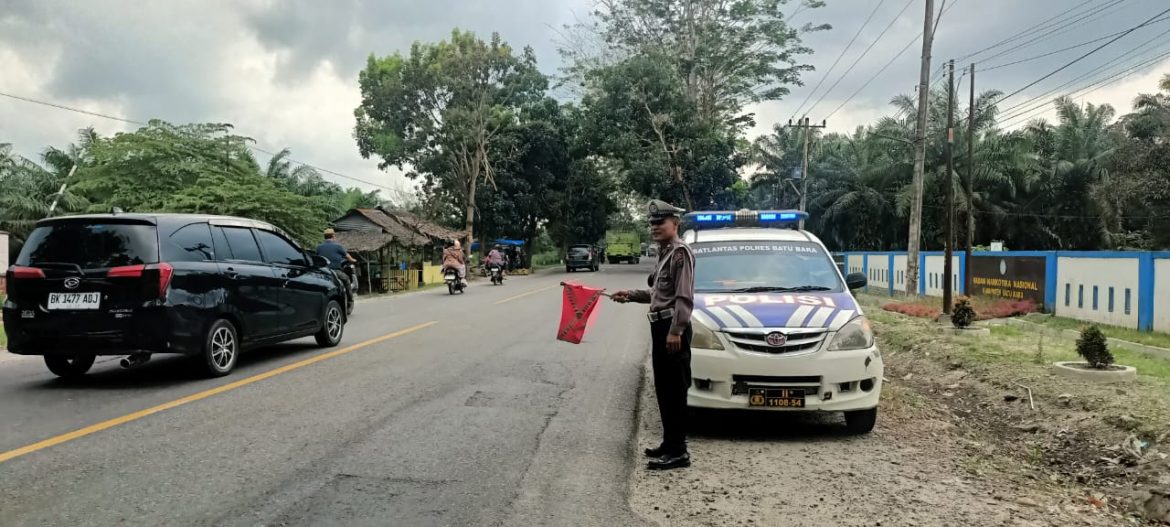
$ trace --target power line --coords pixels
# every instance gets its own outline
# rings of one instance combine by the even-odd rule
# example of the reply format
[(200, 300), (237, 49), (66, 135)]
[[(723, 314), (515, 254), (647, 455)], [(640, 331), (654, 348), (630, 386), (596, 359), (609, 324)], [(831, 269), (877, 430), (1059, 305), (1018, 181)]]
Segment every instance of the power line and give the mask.
[[(790, 120), (798, 114), (830, 75), (847, 52), (886, 0), (880, 0), (864, 22), (859, 28), (847, 45), (841, 52), (830, 68), (820, 80), (817, 85), (809, 94), (793, 114)], [(888, 29), (901, 15), (909, 6), (914, 0), (910, 0), (902, 10), (879, 36), (859, 57), (850, 67), (846, 72), (842, 74), (832, 86), (802, 116), (806, 116), (814, 110), (817, 105), (829, 93), (831, 93), (844, 77), (850, 72), (860, 59), (866, 55), (876, 42), (882, 38)]]
[[(1151, 65), (1170, 56), (1170, 50), (1119, 72), (1109, 74), (1095, 82), (1067, 94), (1068, 97), (1083, 97), (1100, 89), (1124, 80), (1128, 74)], [(1030, 108), (1006, 117), (1002, 126), (1008, 128), (1032, 118), (1038, 111), (1042, 111), (1055, 102), (1050, 100)], [(1076, 92), (1084, 92), (1079, 94)]]
[(1158, 39), (1170, 33), (1169, 29), (1134, 47), (1127, 50), (1111, 60), (1105, 62), (1072, 79), (1045, 92), (1009, 107), (1002, 112), (1006, 114), (1044, 98), (1078, 81), (1089, 77), (1116, 64), (1120, 61), (1133, 57), (1136, 53), (1144, 53), (1143, 49), (1149, 46)]
[[(1073, 84), (1078, 81), (1092, 76), (1115, 65), (1123, 59), (1131, 57), (1140, 49), (1148, 46), (1162, 36), (1170, 34), (1170, 29), (1129, 50), (1117, 57), (1085, 73), (1039, 95), (1012, 106), (1003, 111), (1003, 120), (1007, 121), (1032, 112), (1051, 103), (1048, 99), (1038, 105), (1034, 105), (1035, 102), (1045, 99), (1059, 90)], [(1167, 55), (1163, 54), (1150, 59), (1141, 61), (1134, 66), (1132, 61), (1129, 66), (1124, 66), (1118, 71), (1109, 71), (1104, 75), (1091, 81), (1086, 85), (1071, 91), (1070, 95), (1111, 79), (1120, 80), (1120, 76), (1147, 66)], [(1021, 110), (1018, 109), (1033, 105), (1029, 108)]]
[(984, 48), (960, 57), (954, 60), (963, 61), (983, 53), (1019, 39), (1033, 31), (1041, 28), (1050, 22), (1082, 7), (1094, 1), (1095, 0), (1086, 0), (1081, 3), (1048, 19), (1020, 31), (1002, 40)]
[[(1121, 31), (1107, 35), (1056, 50), (1026, 58), (1006, 63), (983, 67), (980, 71), (986, 72), (1027, 62), (1043, 58), (1089, 45), (1124, 33), (1124, 31)], [(1155, 23), (1170, 20), (1170, 17), (1164, 17), (1155, 21)]]
[[(149, 126), (148, 123), (111, 115), (94, 112), (55, 103), (8, 93), (0, 92), (1, 96), (25, 102), (49, 107), (61, 110), (73, 112), (141, 126)], [(286, 157), (289, 162), (305, 166), (324, 173), (365, 184), (392, 192), (397, 193), (400, 197), (405, 194), (401, 189), (397, 189), (327, 169), (305, 162)], [(249, 149), (275, 157), (278, 154), (253, 145), (247, 145)]]
[[(1116, 215), (1118, 216), (1104, 214), (1092, 215), (1053, 214), (1035, 213), (1025, 213), (1017, 212), (973, 210), (974, 214), (986, 216), (1026, 217), (1044, 219), (1060, 219), (1067, 220), (1074, 219), (1099, 219), (1105, 216), (1114, 217), (1121, 220), (1138, 220), (1169, 219), (1170, 215), (1142, 215), (1134, 216)], [(936, 210), (945, 210), (945, 207), (937, 205), (930, 205), (929, 208)]]
[(1151, 23), (1156, 19), (1170, 12), (1170, 7), (1161, 12), (1142, 23), (1133, 27), (1103, 44), (1086, 53), (1064, 65), (1017, 90), (1005, 96), (999, 98), (996, 102), (1000, 102), (1010, 98), (1064, 70), (1082, 60), (1113, 43), (1134, 31)]
[[(889, 67), (923, 36), (923, 32), (921, 31), (912, 39), (896, 54), (872, 76), (847, 98), (825, 117), (826, 120), (842, 109), (847, 104), (867, 87), (883, 73), (887, 71)], [(959, 2), (956, 1), (945, 7), (939, 15), (939, 18)]]
[(1114, 11), (1124, 7), (1121, 3), (1125, 0), (1116, 0), (1112, 5), (1102, 6), (1099, 11), (1087, 13), (1079, 18), (1069, 21), (1063, 25), (1055, 27), (1048, 31), (1035, 36), (1021, 43), (1015, 45), (1010, 48), (980, 60), (980, 62), (992, 60), (1005, 55), (1009, 55), (1032, 46), (1047, 39), (1063, 34), (1092, 20), (1108, 16), (1107, 11)]

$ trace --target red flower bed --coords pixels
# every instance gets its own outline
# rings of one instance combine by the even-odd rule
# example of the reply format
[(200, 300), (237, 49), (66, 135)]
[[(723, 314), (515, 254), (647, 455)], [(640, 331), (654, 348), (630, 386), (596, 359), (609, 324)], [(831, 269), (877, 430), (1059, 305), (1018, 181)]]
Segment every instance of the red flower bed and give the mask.
[(1008, 301), (997, 301), (988, 306), (981, 309), (977, 308), (977, 320), (983, 320), (995, 318), (1005, 318), (1024, 315), (1036, 312), (1037, 307), (1034, 301), (1025, 299), (1026, 300)]
[(914, 317), (937, 319), (940, 312), (939, 306), (929, 306), (918, 303), (901, 303), (891, 302), (881, 305), (883, 310), (895, 312)]
[[(1028, 300), (996, 300), (977, 298), (972, 300), (976, 314), (976, 320), (984, 320), (1020, 316), (1036, 312), (1037, 308), (1035, 302)], [(910, 302), (887, 302), (880, 307), (884, 310), (920, 318), (937, 319), (941, 311), (941, 302), (935, 299), (923, 299)]]

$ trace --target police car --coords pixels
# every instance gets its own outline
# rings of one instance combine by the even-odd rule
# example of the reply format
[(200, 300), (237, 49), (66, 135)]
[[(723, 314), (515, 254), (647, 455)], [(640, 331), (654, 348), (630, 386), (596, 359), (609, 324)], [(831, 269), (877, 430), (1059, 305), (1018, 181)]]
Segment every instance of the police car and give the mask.
[(685, 216), (686, 230), (683, 237), (695, 253), (695, 303), (693, 315), (692, 366), (693, 382), (688, 395), (688, 405), (695, 408), (843, 412), (849, 432), (861, 434), (871, 431), (876, 421), (884, 367), (871, 327), (850, 291), (866, 286), (866, 275), (857, 273), (844, 277), (821, 240), (794, 225), (808, 215), (797, 211), (741, 211), (692, 212)]

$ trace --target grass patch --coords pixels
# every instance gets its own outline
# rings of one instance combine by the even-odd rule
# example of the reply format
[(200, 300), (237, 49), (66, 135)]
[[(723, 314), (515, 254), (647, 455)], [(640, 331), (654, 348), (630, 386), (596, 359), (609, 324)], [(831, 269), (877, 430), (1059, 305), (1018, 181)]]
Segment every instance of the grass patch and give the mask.
[[(1170, 334), (1157, 332), (1144, 332), (1133, 329), (1095, 323), (1106, 336), (1131, 342), (1170, 349)], [(1073, 319), (1042, 314), (1032, 314), (1024, 317), (1024, 320), (1059, 329), (1067, 329), (1079, 331), (1083, 327), (1092, 323)]]
[(2, 324), (0, 324), (0, 349), (2, 349), (6, 347), (6, 335)]

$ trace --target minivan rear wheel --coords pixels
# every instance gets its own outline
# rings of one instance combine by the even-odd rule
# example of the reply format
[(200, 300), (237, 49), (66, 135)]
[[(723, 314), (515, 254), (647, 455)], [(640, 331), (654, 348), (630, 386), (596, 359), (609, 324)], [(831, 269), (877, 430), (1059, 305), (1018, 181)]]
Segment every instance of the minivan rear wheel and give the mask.
[(231, 322), (225, 319), (219, 319), (212, 324), (206, 336), (201, 361), (203, 369), (208, 376), (219, 377), (229, 374), (234, 368), (238, 360), (240, 348), (240, 343), (237, 330)]
[(324, 321), (321, 329), (315, 336), (316, 341), (320, 347), (335, 347), (341, 342), (344, 331), (345, 319), (342, 315), (341, 308), (336, 300), (331, 300), (326, 307), (324, 315)]
[(44, 360), (48, 369), (57, 376), (68, 379), (81, 377), (90, 370), (96, 359), (96, 355), (86, 354), (81, 355), (45, 355)]

